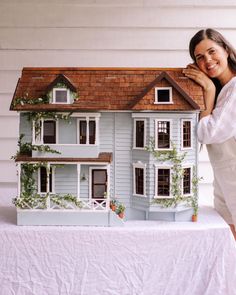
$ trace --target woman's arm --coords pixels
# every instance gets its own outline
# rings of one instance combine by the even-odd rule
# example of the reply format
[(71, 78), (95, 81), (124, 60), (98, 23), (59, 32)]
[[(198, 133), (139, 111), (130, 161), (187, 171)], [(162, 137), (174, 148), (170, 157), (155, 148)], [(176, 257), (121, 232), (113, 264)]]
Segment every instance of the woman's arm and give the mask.
[(214, 106), (216, 89), (214, 84), (210, 78), (204, 73), (194, 64), (189, 64), (186, 69), (183, 70), (184, 75), (193, 80), (197, 83), (202, 87), (206, 109), (200, 113), (200, 119), (212, 113)]

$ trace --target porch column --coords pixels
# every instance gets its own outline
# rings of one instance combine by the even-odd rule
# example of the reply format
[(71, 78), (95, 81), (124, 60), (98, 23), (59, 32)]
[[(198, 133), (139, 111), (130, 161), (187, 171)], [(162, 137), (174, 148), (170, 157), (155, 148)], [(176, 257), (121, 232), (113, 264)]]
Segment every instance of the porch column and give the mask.
[(110, 172), (111, 168), (109, 163), (107, 166), (107, 197), (106, 204), (106, 208), (108, 211), (110, 204)]
[(79, 163), (77, 163), (77, 199), (80, 199), (80, 181), (81, 175), (80, 177), (81, 168), (81, 164)]
[(18, 163), (17, 166), (17, 175), (18, 179), (17, 184), (17, 198), (20, 198), (21, 192), (21, 163)]
[(46, 184), (46, 192), (48, 196), (47, 197), (46, 204), (47, 210), (50, 209), (50, 194), (49, 196), (50, 192), (50, 164), (48, 161), (46, 168), (47, 179)]

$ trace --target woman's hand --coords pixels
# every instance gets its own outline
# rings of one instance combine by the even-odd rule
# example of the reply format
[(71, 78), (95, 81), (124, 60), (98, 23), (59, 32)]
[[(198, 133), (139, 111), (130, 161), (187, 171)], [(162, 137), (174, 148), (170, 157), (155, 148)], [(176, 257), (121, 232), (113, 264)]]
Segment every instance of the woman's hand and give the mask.
[(186, 69), (183, 70), (183, 74), (187, 77), (193, 80), (197, 83), (202, 87), (204, 91), (209, 91), (215, 89), (215, 86), (211, 79), (203, 72), (200, 70), (196, 64), (189, 64)]
[(211, 114), (214, 107), (216, 89), (214, 84), (210, 78), (203, 72), (200, 70), (196, 64), (189, 64), (186, 69), (183, 70), (183, 74), (187, 77), (193, 80), (197, 83), (203, 88), (203, 92), (205, 103), (206, 108), (205, 110), (201, 112), (200, 117), (201, 118), (210, 114)]

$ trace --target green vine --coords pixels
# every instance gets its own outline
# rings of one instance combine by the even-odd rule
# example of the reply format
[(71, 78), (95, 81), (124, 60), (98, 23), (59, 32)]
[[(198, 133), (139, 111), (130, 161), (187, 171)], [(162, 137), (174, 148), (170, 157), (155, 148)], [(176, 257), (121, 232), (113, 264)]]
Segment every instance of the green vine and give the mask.
[(13, 103), (13, 107), (17, 106), (18, 105), (24, 106), (25, 105), (32, 105), (45, 104), (49, 103), (49, 95), (45, 95), (39, 98), (29, 98), (28, 93), (26, 93), (25, 97), (20, 97), (15, 99)]
[(40, 135), (41, 131), (41, 120), (44, 119), (49, 119), (58, 120), (60, 119), (65, 121), (69, 123), (71, 122), (70, 120), (72, 112), (68, 113), (70, 114), (65, 114), (53, 112), (45, 111), (47, 112), (29, 112), (22, 114), (25, 116), (26, 116), (28, 121), (30, 122), (34, 121), (35, 123), (35, 135), (36, 137)]
[(46, 209), (47, 205), (47, 195), (43, 196), (42, 196), (38, 194), (30, 195), (30, 196), (23, 193), (22, 193), (20, 197), (21, 198), (14, 198), (12, 201), (15, 206), (20, 209), (28, 209), (35, 208), (37, 205), (37, 209)]
[(37, 207), (37, 209), (46, 209), (47, 207), (47, 201), (49, 197), (50, 201), (51, 202), (59, 206), (59, 207), (67, 209), (68, 208), (68, 204), (73, 204), (77, 208), (81, 209), (83, 206), (81, 201), (71, 194), (62, 195), (56, 194), (48, 194), (48, 193), (42, 196), (42, 195), (35, 193), (33, 195), (29, 195), (25, 193), (22, 193), (20, 197), (21, 198), (15, 198), (13, 199), (13, 203), (17, 208), (24, 209), (28, 209)]
[(192, 196), (184, 196), (182, 193), (182, 182), (184, 174), (184, 169), (182, 166), (184, 160), (187, 154), (186, 152), (182, 153), (181, 154), (177, 152), (177, 149), (174, 143), (172, 143), (172, 150), (162, 151), (155, 150), (155, 142), (152, 138), (149, 145), (145, 149), (150, 152), (151, 152), (154, 157), (161, 162), (170, 161), (172, 165), (172, 173), (171, 194), (174, 198), (162, 198), (153, 200), (153, 204), (160, 204), (164, 207), (168, 208), (169, 207), (175, 207), (182, 202), (192, 207), (195, 215), (198, 211), (198, 199), (197, 197), (198, 185), (200, 178), (197, 177), (195, 166), (193, 169), (192, 184)]
[(82, 202), (76, 197), (71, 194), (67, 194), (62, 196), (58, 194), (53, 194), (55, 195), (50, 195), (50, 198), (52, 202), (61, 207), (66, 209), (69, 202), (75, 205), (76, 207), (81, 209), (83, 206), (82, 207)]
[(17, 157), (21, 155), (33, 156), (32, 155), (32, 151), (44, 152), (57, 154), (61, 154), (59, 151), (52, 149), (47, 145), (33, 145), (32, 143), (26, 142), (23, 143), (24, 134), (21, 134), (20, 136), (17, 144), (18, 148), (17, 154), (13, 156), (10, 158), (16, 160)]

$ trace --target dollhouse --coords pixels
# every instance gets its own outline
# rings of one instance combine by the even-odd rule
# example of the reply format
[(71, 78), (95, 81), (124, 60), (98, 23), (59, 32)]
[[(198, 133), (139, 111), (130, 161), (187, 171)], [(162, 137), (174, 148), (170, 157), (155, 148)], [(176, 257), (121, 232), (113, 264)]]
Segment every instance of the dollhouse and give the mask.
[[(24, 68), (15, 90), (10, 109), (19, 112), (19, 148), (15, 158), (18, 171), (18, 195), (14, 200), (17, 210), (17, 224), (22, 225), (89, 225), (112, 226), (121, 225), (125, 222), (117, 215), (125, 209), (125, 220), (133, 219), (150, 220), (190, 220), (193, 213), (197, 211), (197, 181), (198, 147), (195, 131), (199, 112), (204, 109), (202, 90), (197, 84), (184, 76), (181, 68), (28, 68)], [(111, 204), (119, 204), (114, 212), (110, 208)]]

